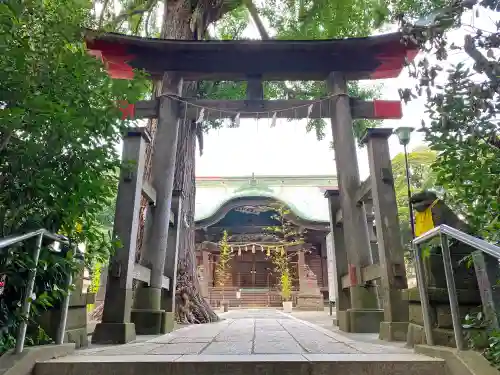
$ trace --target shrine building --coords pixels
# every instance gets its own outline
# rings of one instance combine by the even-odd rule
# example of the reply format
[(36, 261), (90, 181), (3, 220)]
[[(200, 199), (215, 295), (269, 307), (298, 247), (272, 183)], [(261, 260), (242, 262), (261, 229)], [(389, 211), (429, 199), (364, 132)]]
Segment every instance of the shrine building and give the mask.
[[(280, 306), (282, 302), (278, 286), (278, 280), (270, 255), (269, 249), (279, 242), (279, 238), (266, 229), (280, 224), (272, 207), (283, 205), (287, 207), (290, 213), (284, 218), (299, 231), (304, 233), (304, 244), (287, 247), (286, 251), (292, 254), (291, 265), (293, 283), (292, 300), (295, 307), (303, 309), (323, 310), (324, 302), (328, 300), (328, 274), (326, 246), (326, 238), (331, 229), (327, 201), (324, 197), (324, 192), (337, 186), (336, 176), (248, 176), (246, 177), (197, 177), (196, 182), (196, 204), (195, 213), (198, 277), (201, 283), (203, 296), (215, 307), (223, 299), (229, 302), (230, 307), (251, 307)], [(224, 231), (228, 233), (228, 241), (233, 256), (230, 263), (228, 279), (222, 288), (217, 281), (216, 268), (220, 251), (219, 247)]]

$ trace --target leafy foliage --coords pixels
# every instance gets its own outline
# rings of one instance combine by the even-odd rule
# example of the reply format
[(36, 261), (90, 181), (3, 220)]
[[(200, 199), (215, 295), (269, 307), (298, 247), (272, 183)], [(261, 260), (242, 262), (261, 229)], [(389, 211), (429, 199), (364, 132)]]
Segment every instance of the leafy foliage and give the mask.
[[(106, 260), (116, 243), (108, 234), (102, 224), (102, 212), (108, 209), (114, 197), (117, 183), (116, 170), (119, 166), (119, 158), (116, 150), (126, 123), (121, 121), (117, 100), (133, 102), (140, 98), (144, 85), (141, 79), (132, 82), (111, 80), (100, 61), (88, 55), (82, 42), (82, 29), (89, 24), (91, 11), (89, 2), (81, 0), (35, 0), (23, 2), (8, 0), (0, 4), (0, 237), (43, 228), (55, 233), (63, 233), (75, 243), (86, 244), (86, 266)], [(28, 243), (4, 249), (0, 254), (0, 274), (8, 276), (1, 304), (2, 351), (12, 345), (12, 334), (19, 321), (19, 300), (26, 285), (26, 271), (33, 267), (33, 247)], [(36, 296), (30, 318), (32, 322), (40, 310), (55, 307), (66, 291), (63, 281), (76, 267), (72, 258), (54, 254), (44, 249), (37, 269)], [(28, 338), (27, 343), (37, 343), (43, 336), (34, 322), (34, 336)]]
[(274, 220), (279, 221), (278, 225), (265, 228), (266, 232), (271, 233), (275, 236), (280, 239), (276, 244), (275, 248), (268, 252), (274, 266), (274, 272), (277, 272), (279, 276), (279, 285), (282, 297), (284, 301), (289, 301), (291, 297), (293, 278), (293, 273), (290, 265), (291, 259), (297, 256), (298, 251), (293, 252), (289, 251), (289, 246), (299, 246), (304, 244), (303, 236), (305, 232), (300, 232), (291, 222), (286, 219), (286, 216), (291, 214), (290, 209), (282, 204), (277, 204), (270, 207), (275, 213), (270, 217)]
[[(33, 295), (26, 297), (31, 299), (31, 312), (28, 322), (29, 326), (25, 344), (30, 345), (50, 344), (52, 340), (39, 325), (36, 320), (37, 316), (44, 311), (53, 308), (58, 308), (60, 303), (68, 291), (67, 286), (67, 277), (69, 273), (75, 273), (78, 264), (73, 260), (73, 251), (67, 251), (57, 254), (48, 247), (44, 247), (41, 252), (37, 270), (37, 275)], [(7, 280), (0, 303), (0, 356), (15, 345), (15, 337), (18, 326), (23, 319), (20, 313), (21, 302), (19, 297), (24, 294), (29, 271), (35, 267), (34, 261), (32, 257), (34, 240), (24, 245), (13, 246), (0, 252), (0, 274), (5, 275)]]
[[(422, 121), (422, 131), (432, 150), (437, 152), (436, 161), (433, 165), (438, 185), (443, 187), (451, 204), (465, 218), (475, 234), (494, 242), (500, 241), (500, 164), (500, 128), (497, 117), (500, 106), (499, 97), (500, 89), (498, 77), (499, 73), (500, 23), (496, 22), (493, 29), (487, 32), (469, 24), (463, 43), (450, 43), (448, 32), (464, 24), (465, 15), (474, 19), (481, 14), (497, 18), (498, 14), (491, 13), (500, 11), (500, 0), (448, 0), (442, 10), (434, 13), (427, 24), (415, 24), (404, 18), (399, 19), (401, 28), (406, 38), (418, 44), (428, 55), (410, 67), (410, 74), (417, 82), (414, 89), (408, 88), (399, 91), (401, 98), (406, 102), (423, 95), (427, 100), (427, 112), (431, 121)], [(488, 339), (490, 344), (483, 355), (498, 369), (500, 362), (500, 335), (498, 331), (490, 331)], [(465, 52), (466, 60), (456, 64), (450, 64), (451, 50), (454, 55)], [(479, 314), (465, 324), (471, 327), (482, 324)], [(446, 62), (450, 68), (444, 69)]]
[[(437, 176), (432, 167), (436, 160), (437, 153), (425, 147), (413, 150), (415, 151), (408, 153), (408, 159), (410, 170), (410, 185), (413, 193), (424, 190), (439, 190), (436, 184)], [(394, 184), (398, 208), (398, 213), (403, 242), (408, 247), (412, 238), (409, 220), (408, 197), (407, 188), (405, 158), (403, 152), (392, 158), (392, 167), (394, 179)]]
[(224, 287), (228, 279), (231, 266), (231, 261), (234, 255), (228, 242), (228, 235), (227, 231), (223, 231), (223, 236), (219, 244), (220, 253), (216, 268), (216, 275), (217, 285)]
[[(500, 155), (500, 128), (496, 117), (500, 105), (498, 92), (500, 88), (497, 76), (500, 67), (497, 58), (500, 45), (499, 23), (496, 31), (491, 32), (475, 29), (472, 35), (466, 35), (462, 47), (448, 42), (447, 31), (462, 24), (462, 17), (467, 10), (474, 7), (473, 18), (477, 12), (486, 12), (485, 8), (500, 10), (499, 1), (450, 1), (447, 8), (436, 14), (432, 23), (426, 26), (416, 26), (401, 19), (401, 28), (408, 38), (416, 42), (426, 51), (434, 55), (435, 63), (426, 57), (411, 67), (410, 74), (418, 80), (415, 90), (407, 89), (399, 91), (403, 100), (408, 101), (420, 95), (425, 95), (430, 122), (422, 122), (422, 131), (431, 148), (437, 152), (437, 159), (434, 168), (437, 174), (437, 183), (446, 190), (448, 200), (466, 218), (468, 223), (478, 235), (495, 242), (500, 240), (500, 202), (498, 198), (500, 191), (500, 166), (498, 162)], [(456, 64), (445, 70), (441, 66), (443, 61), (447, 61), (450, 49), (467, 52), (469, 64), (462, 63)], [(479, 50), (487, 50), (486, 56)], [(467, 66), (473, 64), (472, 69)]]

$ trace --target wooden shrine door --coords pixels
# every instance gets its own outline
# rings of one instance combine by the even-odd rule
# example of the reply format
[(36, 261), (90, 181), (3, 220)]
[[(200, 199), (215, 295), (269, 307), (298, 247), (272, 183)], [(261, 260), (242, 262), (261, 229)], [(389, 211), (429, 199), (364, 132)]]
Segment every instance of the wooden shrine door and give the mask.
[(254, 278), (253, 267), (254, 262), (250, 261), (242, 261), (237, 263), (237, 286), (240, 288), (253, 288), (255, 284)]

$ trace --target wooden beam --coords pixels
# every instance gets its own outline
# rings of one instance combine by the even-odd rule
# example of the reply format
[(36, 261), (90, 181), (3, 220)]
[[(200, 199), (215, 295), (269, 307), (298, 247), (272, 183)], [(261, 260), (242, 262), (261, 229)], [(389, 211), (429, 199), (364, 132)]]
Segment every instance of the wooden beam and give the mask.
[[(230, 230), (232, 234), (241, 234), (246, 233), (250, 234), (261, 233), (266, 233), (266, 229), (270, 225), (239, 225), (237, 226), (233, 226)], [(310, 235), (316, 231), (328, 233), (330, 229), (326, 223), (318, 223), (312, 224), (305, 227)], [(221, 227), (216, 224), (213, 226), (208, 227), (206, 233), (209, 235), (220, 235), (226, 227)]]
[[(338, 224), (342, 223), (343, 219), (342, 210), (338, 210), (336, 216), (336, 224)], [(366, 217), (367, 221), (373, 221), (374, 219), (374, 214), (372, 213), (367, 213)]]
[[(181, 98), (189, 104), (179, 101), (179, 112), (181, 116), (185, 113), (188, 119), (194, 120), (198, 119), (201, 108), (205, 108), (204, 118), (208, 120), (233, 117), (240, 112), (240, 118), (272, 118), (276, 112), (276, 118), (307, 118), (309, 105), (313, 105), (309, 118), (331, 118), (330, 100), (319, 101), (315, 100), (202, 100)], [(356, 119), (398, 119), (402, 118), (401, 105), (400, 101), (384, 101), (380, 100), (366, 101), (351, 97), (350, 101), (352, 117)], [(135, 119), (156, 117), (158, 110), (158, 100), (139, 101), (135, 105)], [(186, 113), (184, 105), (188, 106)]]
[(246, 99), (249, 100), (263, 100), (264, 96), (262, 80), (260, 76), (256, 76), (258, 77), (248, 77), (247, 82), (246, 95)]
[[(145, 181), (144, 180), (142, 187), (142, 192), (148, 201), (152, 206), (156, 206), (156, 192), (155, 190), (149, 182)], [(172, 227), (174, 224), (174, 216), (172, 212), (171, 211), (170, 220), (170, 226)]]
[[(365, 267), (361, 268), (361, 272), (362, 282), (365, 283), (380, 278), (380, 269), (379, 264), (372, 264)], [(348, 288), (352, 286), (350, 280), (349, 275), (346, 275), (342, 276), (342, 286), (344, 289)]]
[(142, 187), (142, 192), (149, 202), (151, 204), (154, 206), (156, 205), (156, 192), (154, 188), (146, 181), (144, 181)]
[[(214, 253), (220, 252), (220, 248), (219, 243), (209, 241), (205, 241), (200, 244), (196, 244), (196, 250), (200, 251), (205, 250)], [(303, 244), (291, 245), (285, 247), (288, 252), (298, 251), (302, 249), (306, 249), (309, 250), (313, 248), (313, 245), (309, 243), (305, 243)], [(246, 252), (251, 251), (247, 243), (241, 242), (228, 243), (233, 249), (234, 252), (237, 252), (237, 248), (240, 246), (247, 247)], [(270, 242), (257, 242), (264, 246), (268, 246), (273, 247), (275, 246), (280, 247), (280, 243)], [(256, 254), (258, 252), (262, 252), (261, 246), (257, 245), (255, 247)], [(245, 252), (243, 248), (241, 252)], [(252, 244), (252, 241), (247, 242)], [(266, 252), (266, 249), (263, 250)]]
[[(137, 263), (135, 263), (132, 275), (134, 279), (139, 280), (145, 283), (150, 284), (150, 280), (151, 270), (148, 268)], [(162, 283), (162, 288), (168, 290), (169, 290), (170, 286), (170, 280), (167, 276), (163, 276)]]
[(357, 194), (357, 198), (358, 202), (364, 202), (368, 200), (371, 200), (371, 190), (372, 192), (370, 176), (364, 181), (363, 181), (358, 189)]
[(398, 76), (407, 61), (411, 62), (416, 54), (417, 46), (412, 43), (401, 43), (402, 33), (394, 33), (358, 38), (346, 38), (334, 40), (263, 40), (225, 40), (221, 41), (209, 40), (169, 40), (154, 38), (144, 38), (114, 33), (105, 33), (88, 30), (85, 36), (87, 48), (113, 64), (108, 64), (110, 73), (118, 77), (125, 71), (127, 76), (132, 73), (132, 68), (146, 71), (152, 78), (161, 77), (166, 71), (178, 73), (185, 81), (216, 80), (245, 80), (249, 74), (262, 76), (263, 80), (272, 81), (316, 81), (325, 80), (331, 71), (343, 71), (349, 80), (394, 78)]
[[(361, 204), (371, 198), (371, 184), (370, 177), (368, 177), (365, 181), (361, 182), (361, 183), (356, 193), (356, 197), (358, 204)], [(342, 209), (338, 209), (336, 213), (336, 223), (341, 223), (343, 219)], [(373, 220), (374, 216), (373, 213), (367, 213), (367, 219), (369, 219)]]
[[(326, 118), (331, 117), (330, 99), (321, 101), (315, 100), (187, 100), (188, 104), (187, 114), (187, 118), (192, 119), (197, 119), (200, 111), (200, 107), (206, 108), (205, 113), (205, 119), (218, 119), (222, 117), (233, 117), (240, 112), (240, 118), (272, 118), (276, 112), (276, 118), (291, 118), (295, 119), (304, 118)], [(402, 117), (401, 110), (396, 107), (401, 106), (400, 101), (365, 101), (354, 98), (350, 98), (352, 118), (377, 119), (399, 119)], [(389, 104), (394, 110), (382, 111), (380, 110), (381, 104)], [(311, 105), (313, 106), (311, 112), (308, 117), (308, 110)]]
[(134, 114), (134, 119), (140, 119), (157, 118), (158, 116), (159, 100), (152, 99), (154, 100), (145, 100), (139, 101), (135, 103)]

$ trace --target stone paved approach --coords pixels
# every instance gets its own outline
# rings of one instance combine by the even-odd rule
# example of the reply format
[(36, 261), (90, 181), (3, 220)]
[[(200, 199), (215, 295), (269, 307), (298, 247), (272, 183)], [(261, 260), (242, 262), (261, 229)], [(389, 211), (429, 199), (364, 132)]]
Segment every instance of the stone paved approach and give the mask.
[(212, 324), (188, 326), (159, 337), (140, 337), (138, 342), (117, 346), (103, 346), (77, 351), (75, 355), (57, 358), (36, 364), (34, 375), (330, 375), (334, 374), (369, 375), (430, 375), (446, 373), (445, 361), (416, 354), (407, 349), (363, 342), (274, 310), (262, 309), (258, 310), (235, 310), (221, 315), (224, 320)]
[(196, 355), (279, 355), (354, 354), (359, 355), (374, 354), (379, 355), (384, 354), (401, 355), (406, 358), (411, 356), (418, 360), (418, 356), (408, 349), (389, 345), (367, 343), (353, 339), (275, 310), (260, 309), (236, 310), (220, 315), (224, 319), (217, 323), (202, 325), (194, 325), (181, 328), (171, 333), (141, 342), (118, 346), (104, 346), (78, 351), (78, 355), (108, 356), (161, 355), (191, 356)]

